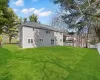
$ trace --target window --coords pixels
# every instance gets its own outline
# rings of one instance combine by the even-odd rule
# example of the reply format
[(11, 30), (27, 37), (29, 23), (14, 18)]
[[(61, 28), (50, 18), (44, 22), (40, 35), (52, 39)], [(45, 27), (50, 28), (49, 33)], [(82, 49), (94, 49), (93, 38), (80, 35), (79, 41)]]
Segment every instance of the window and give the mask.
[(33, 43), (33, 39), (31, 39), (31, 43)]
[(28, 39), (28, 43), (31, 44), (29, 43), (33, 43), (33, 39)]
[(41, 42), (43, 42), (43, 39), (40, 39)]
[(46, 34), (50, 34), (50, 31), (46, 31)]
[(28, 43), (30, 43), (30, 39), (28, 39)]

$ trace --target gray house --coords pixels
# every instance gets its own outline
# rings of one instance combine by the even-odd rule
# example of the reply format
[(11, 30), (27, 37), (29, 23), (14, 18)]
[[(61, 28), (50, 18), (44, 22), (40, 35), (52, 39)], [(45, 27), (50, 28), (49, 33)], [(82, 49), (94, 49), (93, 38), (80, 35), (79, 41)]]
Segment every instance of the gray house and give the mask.
[(33, 22), (26, 22), (28, 23), (24, 23), (20, 26), (19, 31), (20, 46), (23, 48), (31, 48), (45, 46), (53, 46), (58, 45), (63, 46), (63, 32), (62, 32), (59, 30), (47, 25), (37, 23)]

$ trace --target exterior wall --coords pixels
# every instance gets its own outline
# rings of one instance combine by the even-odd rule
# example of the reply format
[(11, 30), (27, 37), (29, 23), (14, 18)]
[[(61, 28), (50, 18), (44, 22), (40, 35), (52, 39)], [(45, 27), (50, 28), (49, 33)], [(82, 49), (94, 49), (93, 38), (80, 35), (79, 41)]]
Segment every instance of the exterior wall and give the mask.
[[(28, 39), (34, 39), (34, 31), (33, 31), (33, 28), (23, 27), (23, 41), (22, 41), (22, 44), (23, 46), (22, 46), (23, 48), (31, 48), (31, 47), (35, 47), (35, 45), (33, 44), (28, 43)], [(34, 40), (33, 41), (34, 41)], [(33, 42), (34, 43), (34, 42)]]
[(100, 55), (100, 43), (97, 44), (97, 49)]
[(58, 45), (63, 46), (63, 33), (58, 32), (54, 32), (55, 41), (55, 45)]
[(19, 30), (19, 41), (20, 45), (18, 46), (23, 47), (23, 27), (20, 27)]
[[(63, 43), (63, 32), (61, 35), (60, 32), (58, 32), (50, 31), (50, 34), (48, 32), (48, 34), (45, 32), (50, 30), (47, 30), (39, 29), (27, 27), (23, 27), (22, 31), (23, 33), (22, 42), (19, 44), (22, 45), (22, 48), (31, 48), (35, 47), (48, 46), (61, 45), (62, 47)], [(28, 43), (28, 39), (33, 39), (33, 43)], [(55, 40), (54, 41), (54, 44), (51, 44), (51, 39)], [(44, 41), (39, 40), (41, 39)]]
[[(54, 39), (54, 31), (50, 31), (50, 34), (48, 34), (45, 32), (49, 30), (45, 30), (39, 29), (38, 32), (39, 35), (35, 37), (36, 41), (35, 40), (37, 47), (46, 46), (52, 46), (51, 43), (51, 39)], [(40, 39), (43, 39), (43, 41), (40, 41)], [(37, 34), (37, 33), (36, 32), (36, 34)], [(37, 41), (38, 41), (38, 42), (37, 43)]]

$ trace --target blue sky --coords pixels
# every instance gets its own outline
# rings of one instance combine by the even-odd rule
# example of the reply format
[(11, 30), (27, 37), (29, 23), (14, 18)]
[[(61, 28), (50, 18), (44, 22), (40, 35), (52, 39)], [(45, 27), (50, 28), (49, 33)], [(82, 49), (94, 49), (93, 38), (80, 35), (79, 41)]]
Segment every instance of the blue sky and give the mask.
[(56, 12), (57, 8), (58, 7), (49, 0), (10, 0), (10, 3), (9, 4), (12, 9), (13, 7), (13, 9), (18, 16), (24, 18), (30, 17), (28, 16), (31, 15), (33, 13), (37, 15), (38, 15), (39, 20), (40, 22), (45, 24), (49, 24), (51, 19), (52, 19), (53, 14)]

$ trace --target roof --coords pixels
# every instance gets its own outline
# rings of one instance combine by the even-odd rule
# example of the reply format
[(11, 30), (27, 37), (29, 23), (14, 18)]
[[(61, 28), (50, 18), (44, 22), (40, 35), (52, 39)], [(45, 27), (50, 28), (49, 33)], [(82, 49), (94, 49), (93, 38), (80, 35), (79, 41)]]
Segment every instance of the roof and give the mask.
[(25, 22), (27, 23), (22, 23), (22, 26), (34, 28), (41, 29), (54, 31), (59, 32), (63, 32), (63, 31), (58, 29), (51, 26), (38, 23), (34, 22)]

